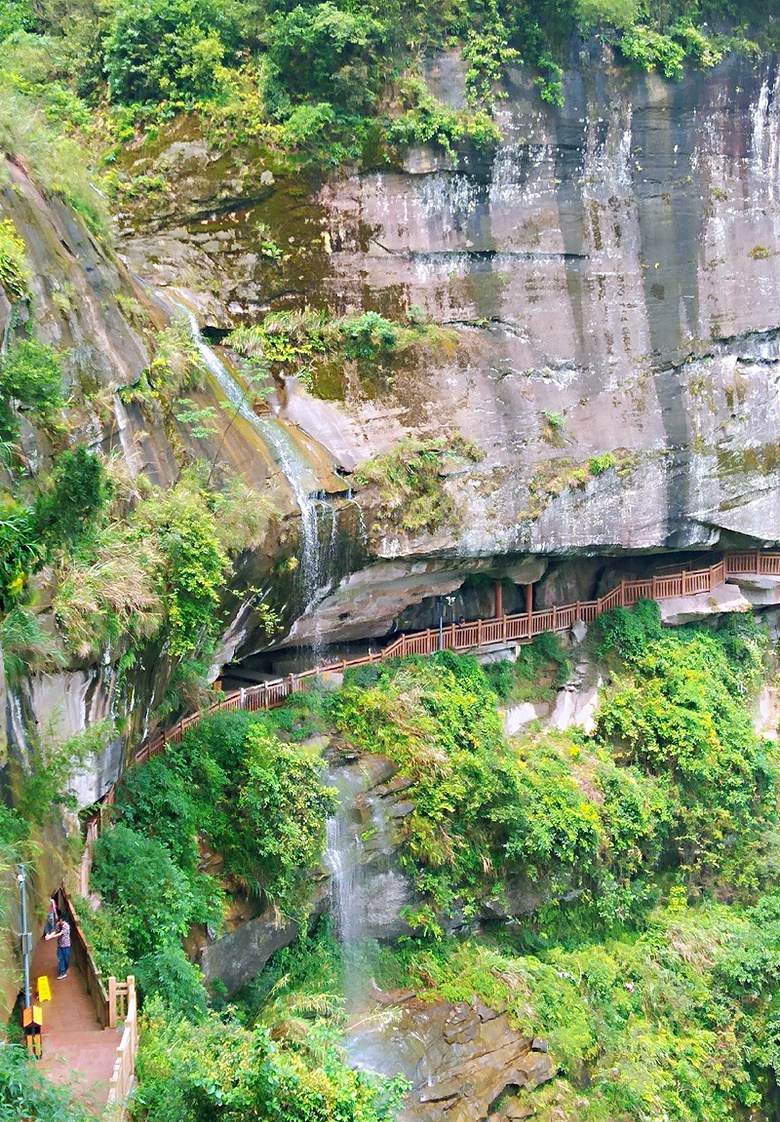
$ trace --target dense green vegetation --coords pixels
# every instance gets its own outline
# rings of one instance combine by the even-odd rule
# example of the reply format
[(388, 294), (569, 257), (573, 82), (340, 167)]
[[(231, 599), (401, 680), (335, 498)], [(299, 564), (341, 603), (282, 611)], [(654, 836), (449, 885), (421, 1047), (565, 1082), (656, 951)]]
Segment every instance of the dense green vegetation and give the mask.
[(66, 1090), (55, 1086), (28, 1060), (26, 1050), (18, 1044), (5, 1043), (0, 1035), (0, 1122), (41, 1122), (45, 1119), (49, 1122), (87, 1122), (95, 1116), (74, 1102)]
[[(303, 734), (311, 729), (310, 718), (291, 707), (277, 717), (240, 712), (216, 715), (204, 721), (164, 756), (129, 771), (118, 793), (116, 825), (102, 835), (95, 852), (94, 884), (106, 903), (98, 914), (85, 914), (98, 959), (105, 972), (124, 976), (134, 963), (143, 992), (159, 992), (160, 956), (168, 963), (181, 954), (181, 938), (195, 922), (221, 929), (225, 889), (296, 918), (306, 917), (311, 890), (310, 875), (320, 858), (325, 838), (325, 821), (333, 806), (333, 792), (320, 782), (321, 762), (316, 751), (297, 746)], [(222, 858), (219, 879), (200, 871), (202, 853), (215, 852)], [(186, 983), (177, 999), (183, 1009), (191, 1005), (191, 977), (184, 964), (176, 968)], [(169, 981), (164, 994), (172, 1001)]]
[[(4, 42), (4, 60), (0, 70), (5, 106), (0, 118), (0, 134), (11, 149), (21, 149), (52, 185), (67, 195), (93, 224), (100, 224), (100, 198), (72, 160), (69, 133), (121, 145), (145, 130), (152, 133), (179, 111), (203, 113), (205, 127), (220, 140), (251, 141), (294, 161), (328, 166), (385, 153), (414, 142), (433, 142), (448, 150), (464, 142), (489, 147), (499, 137), (490, 115), (495, 98), (502, 96), (507, 65), (523, 62), (535, 70), (540, 97), (553, 104), (563, 103), (562, 69), (573, 56), (578, 36), (595, 35), (613, 46), (625, 65), (679, 79), (688, 67), (711, 68), (730, 50), (774, 46), (776, 1), (698, 0), (531, 0), (407, 4), (397, 0), (393, 4), (265, 0), (254, 6), (238, 0), (219, 5), (211, 0), (125, 0), (27, 3), (5, 0), (0, 11), (0, 37)], [(466, 63), (466, 107), (457, 111), (437, 100), (425, 83), (425, 54), (458, 47)], [(19, 126), (20, 112), (35, 123), (28, 136)], [(40, 143), (48, 129), (52, 143)]]
[[(206, 992), (181, 943), (194, 923), (219, 928), (230, 897), (274, 904), (284, 915), (305, 919), (334, 794), (322, 784), (321, 733), (391, 757), (411, 783), (404, 793), (415, 809), (397, 822), (400, 859), (425, 901), (408, 914), (415, 936), (360, 950), (379, 985), (415, 989), (425, 998), (484, 1002), (507, 1011), (518, 1027), (547, 1037), (559, 1076), (527, 1099), (541, 1121), (628, 1122), (666, 1118), (679, 1122), (736, 1122), (770, 1102), (777, 1067), (775, 994), (780, 958), (780, 907), (777, 896), (777, 763), (775, 747), (754, 735), (749, 700), (766, 676), (767, 638), (751, 617), (732, 617), (719, 628), (661, 629), (655, 604), (605, 615), (588, 641), (608, 677), (593, 735), (532, 730), (510, 743), (502, 732), (492, 680), (509, 693), (539, 674), (548, 688), (566, 674), (566, 653), (547, 636), (526, 651), (510, 677), (448, 653), (354, 670), (336, 692), (298, 695), (284, 708), (267, 714), (227, 713), (205, 719), (165, 755), (129, 772), (118, 796), (114, 826), (104, 831), (97, 848), (92, 886), (104, 903), (96, 913), (84, 902), (84, 921), (103, 969), (137, 976), (145, 1005), (136, 1117), (147, 1122), (207, 1122), (211, 1117), (370, 1122), (390, 1116), (401, 1087), (379, 1084), (348, 1069), (338, 1041), (346, 1016), (340, 992), (340, 951), (326, 924), (279, 954), (231, 1007)], [(28, 827), (20, 815), (8, 812), (0, 823), (9, 855), (23, 845)]]
[[(411, 988), (432, 999), (480, 1000), (507, 1011), (519, 1026), (548, 1038), (560, 1076), (529, 1099), (542, 1122), (565, 1118), (610, 1122), (667, 1117), (678, 1122), (734, 1122), (770, 1096), (774, 1078), (775, 988), (780, 945), (775, 865), (777, 765), (774, 749), (753, 733), (746, 704), (766, 673), (767, 636), (750, 618), (734, 617), (717, 631), (693, 627), (664, 631), (650, 602), (606, 615), (588, 641), (610, 675), (594, 735), (532, 731), (512, 743), (503, 736), (490, 678), (474, 660), (445, 653), (355, 670), (335, 693), (312, 693), (271, 714), (230, 713), (206, 719), (163, 757), (130, 771), (119, 795), (115, 826), (100, 839), (93, 882), (104, 907), (85, 916), (100, 962), (119, 972), (134, 969), (146, 1002), (137, 1115), (152, 1122), (247, 1116), (321, 1120), (382, 1118), (399, 1088), (382, 1089), (347, 1069), (337, 1041), (344, 1021), (338, 947), (325, 926), (277, 956), (234, 1006), (210, 1008), (196, 970), (181, 951), (181, 938), (193, 922), (217, 925), (228, 894), (256, 894), (289, 915), (304, 917), (333, 795), (322, 786), (318, 734), (329, 730), (353, 745), (387, 754), (410, 780), (414, 811), (399, 822), (400, 859), (426, 903), (408, 914), (416, 937), (362, 951), (381, 986)], [(539, 673), (548, 682), (566, 673), (565, 653), (548, 636), (525, 652), (508, 689)], [(216, 852), (223, 862), (206, 874), (203, 857)]]

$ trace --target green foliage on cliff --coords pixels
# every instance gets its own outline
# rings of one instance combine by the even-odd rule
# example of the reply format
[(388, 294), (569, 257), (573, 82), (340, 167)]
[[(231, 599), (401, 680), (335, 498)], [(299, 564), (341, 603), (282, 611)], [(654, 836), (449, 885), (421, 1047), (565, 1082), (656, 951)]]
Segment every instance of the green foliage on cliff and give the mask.
[(321, 784), (321, 763), (316, 754), (275, 735), (266, 716), (237, 713), (208, 717), (162, 758), (130, 770), (118, 796), (120, 821), (163, 842), (179, 867), (193, 875), (198, 865), (198, 838), (224, 857), (226, 872), (251, 893), (261, 894), (284, 914), (299, 914), (307, 905), (302, 887), (311, 868), (318, 862), (324, 845), (324, 822), (333, 805), (333, 792)]
[(558, 636), (548, 631), (536, 637), (532, 642), (521, 647), (514, 662), (507, 661), (491, 662), (484, 667), (485, 675), (501, 701), (513, 703), (525, 701), (553, 701), (558, 690), (568, 679), (571, 669), (570, 659)]
[(0, 359), (0, 438), (8, 440), (17, 438), (19, 425), (19, 415), (27, 415), (44, 426), (51, 423), (57, 410), (64, 404), (64, 381), (60, 357), (53, 347), (33, 339), (22, 339), (15, 343)]
[[(721, 635), (702, 632), (660, 632), (652, 621), (646, 630), (652, 638), (642, 647), (635, 634), (632, 612), (602, 624), (602, 631), (622, 652), (630, 670), (600, 706), (596, 734), (622, 760), (660, 777), (669, 784), (675, 799), (675, 826), (671, 840), (676, 863), (704, 878), (721, 870), (734, 885), (753, 888), (762, 875), (759, 839), (776, 804), (777, 764), (773, 748), (755, 735), (744, 700), (760, 669), (765, 640), (751, 621), (729, 621)], [(657, 621), (657, 605), (648, 603), (637, 617)]]
[(134, 647), (165, 632), (166, 651), (175, 660), (209, 651), (221, 625), (220, 603), (235, 555), (261, 535), (269, 517), (269, 506), (260, 495), (229, 479), (220, 491), (207, 486), (208, 473), (195, 469), (183, 473), (176, 485), (164, 492), (146, 485), (142, 492), (127, 489), (127, 480), (119, 479), (115, 485), (114, 502), (103, 521), (95, 524), (75, 549), (61, 555), (56, 572), (57, 585), (53, 601), (54, 615), (67, 646), (84, 655), (129, 637)]
[(354, 475), (355, 483), (362, 488), (373, 484), (377, 487), (380, 501), (378, 530), (386, 523), (412, 533), (422, 531), (432, 532), (444, 526), (452, 527), (458, 524), (457, 500), (444, 488), (444, 478), (447, 468), (462, 462), (478, 462), (484, 454), (474, 443), (457, 434), (452, 438), (438, 437), (424, 442), (405, 437), (389, 452), (371, 459), (357, 469)]
[(21, 299), (27, 294), (29, 282), (29, 268), (26, 261), (26, 248), (24, 242), (18, 235), (13, 223), (8, 219), (0, 220), (0, 284), (11, 304)]
[(744, 703), (760, 673), (765, 642), (756, 628), (739, 620), (717, 634), (694, 630), (660, 632), (656, 605), (640, 605), (637, 611), (608, 615), (601, 626), (602, 649), (623, 651), (622, 674), (601, 703), (595, 737), (537, 734), (510, 746), (500, 730), (488, 677), (474, 662), (445, 653), (375, 670), (372, 682), (346, 683), (333, 702), (333, 713), (342, 734), (359, 745), (386, 753), (414, 782), (409, 794), (416, 808), (404, 821), (404, 861), (418, 888), (441, 909), (471, 908), (489, 896), (501, 901), (508, 886), (541, 882), (557, 893), (573, 890), (609, 923), (632, 914), (641, 903), (654, 870), (674, 865), (695, 883), (748, 895), (771, 877), (772, 820), (777, 780), (777, 759), (771, 746), (756, 736)]
[[(321, 396), (343, 396), (343, 367), (346, 362), (353, 362), (364, 387), (369, 390), (379, 382), (390, 380), (397, 363), (406, 356), (413, 357), (417, 348), (453, 349), (457, 341), (455, 333), (410, 313), (405, 322), (390, 320), (373, 311), (338, 317), (330, 316), (323, 310), (307, 309), (269, 313), (259, 324), (235, 329), (227, 338), (226, 343), (249, 362), (265, 362), (277, 377), (295, 375), (306, 388)], [(340, 383), (337, 392), (333, 392), (333, 381)], [(333, 379), (334, 367), (338, 368), (339, 374)]]
[(239, 38), (236, 7), (225, 7), (210, 0), (156, 0), (140, 5), (132, 0), (125, 0), (116, 5), (103, 46), (110, 97), (119, 102), (164, 102), (179, 95), (194, 103), (215, 93), (218, 85), (217, 71), (230, 47), (235, 47)]
[(199, 1025), (183, 1019), (173, 1019), (157, 1002), (146, 1010), (138, 1068), (141, 1086), (135, 1097), (135, 1117), (151, 1122), (203, 1122), (218, 1117), (225, 1122), (243, 1122), (247, 1119), (283, 1119), (287, 1122), (387, 1122), (394, 1117), (398, 1094), (387, 1081), (351, 1069), (346, 1063), (332, 1033), (329, 1041), (315, 1032), (312, 1039), (293, 1046), (274, 1039), (265, 1025), (248, 1029), (233, 1018), (213, 1015)]
[[(275, 151), (282, 160), (327, 167), (363, 159), (393, 159), (395, 150), (411, 143), (434, 143), (450, 154), (460, 145), (474, 145), (489, 151), (500, 135), (491, 116), (494, 101), (505, 95), (507, 68), (520, 62), (532, 69), (541, 99), (556, 106), (563, 103), (563, 74), (582, 36), (595, 35), (611, 46), (627, 66), (677, 79), (689, 68), (712, 68), (728, 50), (776, 44), (777, 3), (741, 5), (734, 0), (543, 0), (482, 0), (466, 7), (456, 2), (410, 4), (400, 0), (382, 6), (373, 0), (290, 3), (271, 0), (252, 6), (238, 0), (219, 5), (210, 0), (110, 0), (106, 3), (43, 1), (33, 7), (6, 3), (0, 9), (0, 30), (6, 57), (0, 76), (15, 107), (6, 122), (0, 109), (0, 134), (14, 135), (10, 150), (22, 151), (45, 181), (66, 193), (93, 225), (99, 222), (100, 197), (83, 174), (82, 156), (66, 167), (58, 156), (76, 150), (69, 132), (122, 144), (135, 138), (136, 126), (153, 134), (160, 125), (182, 110), (199, 112), (210, 130), (224, 139), (253, 140)], [(464, 104), (456, 108), (437, 99), (426, 82), (424, 56), (459, 49), (465, 63)], [(47, 132), (51, 141), (48, 154), (38, 140)], [(19, 127), (19, 119), (35, 124), (32, 130)]]

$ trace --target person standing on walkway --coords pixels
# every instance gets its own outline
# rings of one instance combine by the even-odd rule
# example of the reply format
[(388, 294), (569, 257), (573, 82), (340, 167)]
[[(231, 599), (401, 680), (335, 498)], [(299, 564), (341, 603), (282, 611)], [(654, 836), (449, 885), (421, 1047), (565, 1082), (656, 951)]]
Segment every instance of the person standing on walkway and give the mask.
[(59, 970), (58, 980), (64, 979), (67, 975), (70, 961), (71, 948), (70, 925), (65, 919), (59, 919), (53, 932), (46, 936), (46, 940), (57, 937), (57, 950)]
[(55, 899), (54, 898), (50, 898), (46, 922), (44, 931), (44, 935), (48, 936), (50, 934), (55, 930), (58, 919), (59, 918)]

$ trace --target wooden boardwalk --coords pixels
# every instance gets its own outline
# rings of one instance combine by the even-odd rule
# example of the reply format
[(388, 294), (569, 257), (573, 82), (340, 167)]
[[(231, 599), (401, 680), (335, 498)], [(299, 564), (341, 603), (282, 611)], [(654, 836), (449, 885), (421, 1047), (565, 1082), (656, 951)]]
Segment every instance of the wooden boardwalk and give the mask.
[[(625, 580), (600, 599), (493, 618), (469, 621), (400, 636), (382, 650), (358, 658), (334, 661), (287, 677), (241, 689), (219, 699), (205, 709), (188, 714), (168, 729), (158, 728), (144, 740), (129, 762), (140, 764), (164, 752), (168, 744), (180, 742), (188, 729), (198, 724), (203, 717), (218, 712), (237, 710), (259, 711), (281, 706), (291, 695), (314, 685), (319, 676), (376, 663), (390, 658), (432, 654), (441, 649), (465, 653), (503, 645), (528, 643), (544, 632), (566, 633), (578, 619), (587, 624), (615, 607), (630, 607), (641, 599), (663, 600), (709, 593), (733, 576), (766, 576), (780, 578), (780, 553), (753, 551), (726, 555), (713, 565), (697, 570), (686, 569), (670, 574), (665, 570), (653, 577), (631, 581)], [(115, 800), (115, 787), (111, 787), (102, 799), (103, 804), (109, 806)]]
[(73, 954), (67, 978), (57, 981), (56, 940), (47, 941), (41, 936), (34, 950), (31, 971), (31, 980), (34, 993), (38, 977), (47, 975), (53, 999), (42, 1004), (43, 1020), (41, 1069), (53, 1082), (67, 1086), (78, 1100), (99, 1116), (104, 1112), (121, 1035), (121, 1030), (103, 1028), (97, 1016), (92, 998), (88, 995), (86, 978)]

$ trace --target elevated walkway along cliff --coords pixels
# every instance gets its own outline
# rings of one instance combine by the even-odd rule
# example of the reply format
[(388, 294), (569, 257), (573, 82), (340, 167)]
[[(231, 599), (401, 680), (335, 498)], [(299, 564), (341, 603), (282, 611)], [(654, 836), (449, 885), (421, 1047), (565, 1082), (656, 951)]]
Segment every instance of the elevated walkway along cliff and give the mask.
[[(578, 624), (587, 624), (616, 607), (630, 607), (644, 598), (658, 601), (665, 623), (679, 623), (717, 612), (750, 610), (751, 606), (780, 602), (780, 553), (759, 551), (731, 553), (707, 568), (667, 573), (637, 580), (623, 580), (602, 598), (527, 612), (459, 623), (402, 635), (383, 649), (352, 659), (330, 661), (308, 670), (231, 692), (206, 708), (189, 714), (167, 729), (157, 728), (141, 745), (129, 763), (141, 764), (164, 751), (169, 743), (179, 743), (188, 729), (198, 724), (203, 717), (218, 712), (237, 710), (259, 711), (281, 706), (291, 694), (305, 690), (320, 677), (394, 658), (413, 655), (426, 656), (445, 649), (463, 653), (529, 642), (544, 632), (565, 633)], [(115, 786), (110, 788), (102, 800), (104, 805), (114, 804)]]

